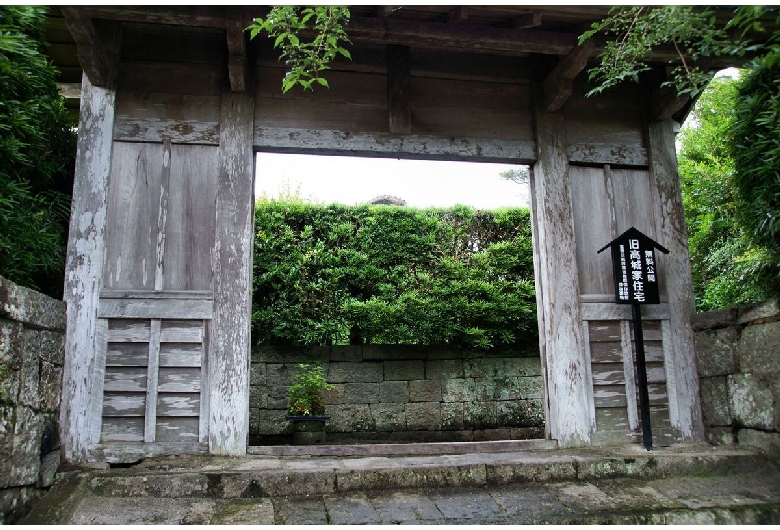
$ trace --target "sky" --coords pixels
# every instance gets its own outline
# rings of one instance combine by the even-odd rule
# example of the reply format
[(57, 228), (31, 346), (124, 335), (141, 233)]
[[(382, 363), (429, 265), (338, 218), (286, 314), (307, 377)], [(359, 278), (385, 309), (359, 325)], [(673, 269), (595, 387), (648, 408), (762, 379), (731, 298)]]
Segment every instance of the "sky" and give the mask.
[(255, 196), (278, 197), (281, 190), (298, 191), (298, 196), (322, 203), (363, 204), (380, 195), (391, 195), (406, 201), (408, 206), (421, 208), (430, 207), (448, 207), (456, 204), (467, 205), (479, 209), (492, 209), (508, 206), (528, 206), (528, 186), (514, 183), (500, 177), (500, 173), (519, 166), (481, 163), (408, 160), (329, 156), (258, 153)]

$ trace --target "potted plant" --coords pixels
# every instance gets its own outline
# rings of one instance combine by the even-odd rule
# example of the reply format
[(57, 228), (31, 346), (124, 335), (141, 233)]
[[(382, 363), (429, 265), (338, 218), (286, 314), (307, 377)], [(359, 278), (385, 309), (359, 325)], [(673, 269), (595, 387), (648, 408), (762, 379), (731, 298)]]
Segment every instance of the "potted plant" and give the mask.
[(288, 414), (285, 418), (293, 423), (293, 442), (300, 445), (320, 444), (325, 442), (325, 422), (330, 418), (324, 415), (324, 392), (336, 388), (326, 381), (323, 367), (319, 365), (298, 364), (298, 371), (294, 376), (292, 385), (288, 389)]

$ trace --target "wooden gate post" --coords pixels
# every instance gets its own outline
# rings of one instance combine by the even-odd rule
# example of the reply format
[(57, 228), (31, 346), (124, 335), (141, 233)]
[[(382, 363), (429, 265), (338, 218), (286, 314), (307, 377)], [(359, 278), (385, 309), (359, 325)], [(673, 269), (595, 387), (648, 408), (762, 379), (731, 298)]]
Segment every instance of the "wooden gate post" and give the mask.
[(547, 435), (563, 446), (589, 445), (595, 426), (595, 418), (589, 362), (586, 358), (580, 307), (580, 293), (570, 185), (565, 124), (563, 115), (536, 109), (535, 122), (538, 159), (531, 172), (531, 187), (534, 239), (534, 265), (537, 284), (537, 301), (544, 384)]
[(109, 177), (111, 166), (112, 142), (116, 89), (93, 86), (87, 76), (83, 75), (74, 186), (66, 261), (64, 299), (67, 305), (67, 324), (61, 409), (61, 428), (64, 457), (69, 460), (86, 461), (89, 447), (99, 442), (104, 360), (98, 359), (99, 343), (106, 340), (98, 328), (98, 307), (105, 242), (106, 216)]
[(214, 273), (213, 279), (214, 305), (209, 366), (210, 406), (209, 449), (212, 454), (227, 455), (244, 455), (246, 451), (249, 423), (249, 381), (251, 302), (252, 285), (251, 281), (253, 229), (254, 165), (253, 140), (254, 99), (245, 93), (223, 93), (220, 128), (219, 169), (216, 203), (216, 231), (213, 261)]

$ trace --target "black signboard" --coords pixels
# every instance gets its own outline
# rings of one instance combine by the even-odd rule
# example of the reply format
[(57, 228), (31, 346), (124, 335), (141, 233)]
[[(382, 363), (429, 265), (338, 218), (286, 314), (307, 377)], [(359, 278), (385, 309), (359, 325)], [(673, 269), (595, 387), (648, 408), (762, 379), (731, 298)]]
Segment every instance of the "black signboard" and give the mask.
[(654, 249), (658, 249), (666, 255), (670, 252), (665, 248), (633, 227), (600, 249), (599, 253), (611, 246), (616, 302), (620, 304), (659, 304), (658, 277)]

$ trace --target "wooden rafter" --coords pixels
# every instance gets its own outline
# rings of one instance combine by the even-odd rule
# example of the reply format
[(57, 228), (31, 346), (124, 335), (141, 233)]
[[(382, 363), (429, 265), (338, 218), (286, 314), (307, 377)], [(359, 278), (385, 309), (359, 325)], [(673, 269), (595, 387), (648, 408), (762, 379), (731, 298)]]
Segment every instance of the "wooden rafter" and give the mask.
[(408, 46), (388, 45), (387, 50), (388, 92), (388, 121), (390, 133), (408, 134), (412, 133), (410, 88), (411, 82), (411, 72)]
[(106, 86), (110, 80), (110, 63), (107, 51), (106, 44), (101, 39), (98, 32), (93, 23), (82, 7), (63, 7), (62, 11), (67, 27), (77, 44), (77, 54), (80, 65), (94, 86)]
[(586, 67), (588, 59), (593, 52), (594, 46), (593, 41), (587, 41), (583, 44), (578, 46), (559, 62), (547, 76), (543, 82), (544, 100), (544, 106), (547, 111), (554, 111), (560, 108), (566, 101), (572, 92), (572, 83), (574, 78)]
[(246, 36), (244, 31), (248, 24), (245, 19), (243, 9), (240, 7), (232, 6), (227, 8), (226, 13), (225, 26), (227, 38), (228, 55), (228, 74), (232, 92), (245, 92), (247, 84)]
[(651, 95), (651, 102), (652, 118), (655, 120), (664, 120), (672, 118), (674, 114), (683, 109), (689, 101), (689, 96), (685, 95), (680, 96), (672, 87), (664, 86), (653, 91)]
[(541, 26), (542, 22), (542, 13), (531, 13), (533, 14), (524, 15), (513, 19), (512, 24), (513, 29), (524, 29)]

